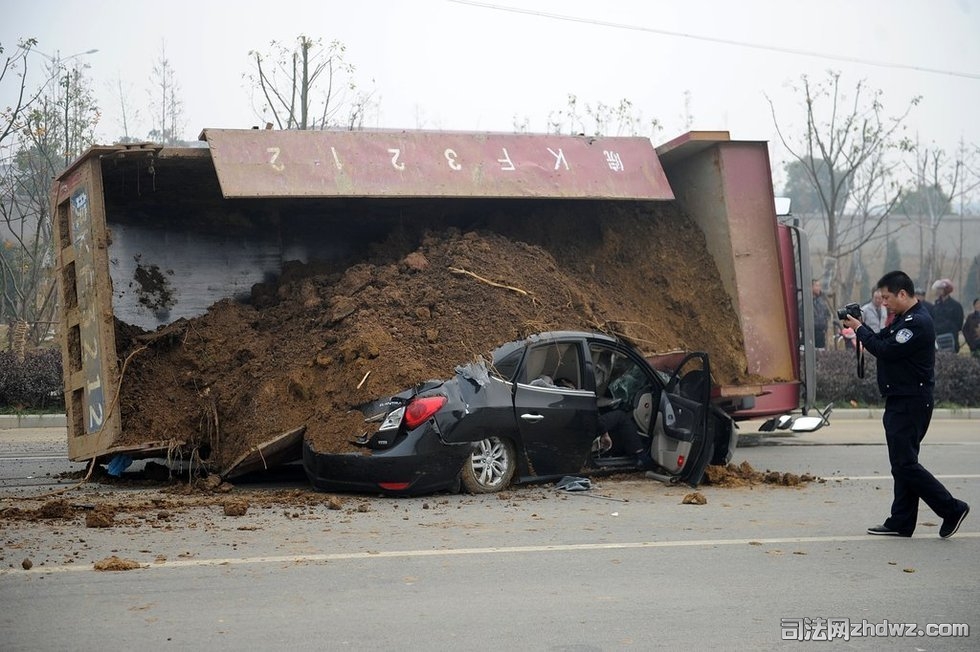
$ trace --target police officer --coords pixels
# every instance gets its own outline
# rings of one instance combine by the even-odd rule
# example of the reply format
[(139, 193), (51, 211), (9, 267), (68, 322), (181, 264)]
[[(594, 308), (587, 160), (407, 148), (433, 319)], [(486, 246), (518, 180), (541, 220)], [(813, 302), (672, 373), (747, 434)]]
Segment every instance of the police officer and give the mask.
[(894, 485), (894, 497), (890, 516), (882, 525), (868, 528), (868, 534), (891, 536), (910, 537), (915, 529), (920, 498), (943, 520), (939, 533), (941, 538), (949, 538), (957, 531), (969, 511), (967, 503), (957, 499), (927, 470), (918, 461), (918, 453), (932, 416), (935, 354), (935, 329), (930, 313), (915, 296), (915, 287), (909, 276), (902, 271), (893, 271), (884, 275), (876, 284), (882, 295), (883, 304), (894, 317), (890, 325), (876, 333), (849, 314), (844, 321), (846, 325), (856, 330), (858, 340), (877, 360), (877, 380), (879, 389), (885, 400), (883, 423)]

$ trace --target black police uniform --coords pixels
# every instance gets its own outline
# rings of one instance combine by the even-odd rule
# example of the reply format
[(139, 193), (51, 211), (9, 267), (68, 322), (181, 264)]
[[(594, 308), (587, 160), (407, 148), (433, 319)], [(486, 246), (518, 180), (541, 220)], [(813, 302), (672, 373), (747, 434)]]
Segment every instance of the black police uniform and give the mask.
[(894, 484), (894, 498), (890, 515), (883, 526), (909, 537), (915, 529), (920, 498), (938, 515), (945, 519), (956, 515), (961, 509), (961, 503), (927, 470), (918, 461), (920, 444), (927, 431), (933, 411), (934, 368), (935, 360), (935, 332), (932, 317), (922, 302), (918, 302), (902, 314), (897, 315), (892, 323), (877, 333), (863, 324), (856, 332), (857, 338), (877, 360), (877, 380), (880, 392), (885, 399), (883, 422)]

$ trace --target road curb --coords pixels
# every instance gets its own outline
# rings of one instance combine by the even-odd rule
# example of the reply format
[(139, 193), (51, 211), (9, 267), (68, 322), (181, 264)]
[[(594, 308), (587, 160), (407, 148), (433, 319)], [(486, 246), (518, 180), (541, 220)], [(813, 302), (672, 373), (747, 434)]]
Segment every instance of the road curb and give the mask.
[[(831, 415), (831, 419), (836, 418), (842, 420), (854, 420), (871, 419), (880, 420), (884, 412), (884, 408), (850, 408), (848, 409), (834, 409)], [(934, 409), (932, 419), (980, 419), (980, 408), (972, 408), (950, 409)]]
[(42, 415), (0, 415), (0, 429), (29, 428), (63, 428), (67, 427), (67, 422), (66, 415), (62, 414), (44, 414)]

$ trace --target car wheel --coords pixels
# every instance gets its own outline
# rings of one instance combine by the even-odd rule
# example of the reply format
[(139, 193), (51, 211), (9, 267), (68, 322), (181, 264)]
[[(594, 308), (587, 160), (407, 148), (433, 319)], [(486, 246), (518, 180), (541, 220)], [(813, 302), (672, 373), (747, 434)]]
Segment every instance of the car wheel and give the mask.
[(516, 458), (513, 444), (508, 440), (495, 437), (491, 437), (476, 443), (473, 451), (464, 464), (460, 476), (463, 487), (467, 492), (475, 494), (493, 493), (501, 490), (509, 486), (514, 474), (516, 466)]

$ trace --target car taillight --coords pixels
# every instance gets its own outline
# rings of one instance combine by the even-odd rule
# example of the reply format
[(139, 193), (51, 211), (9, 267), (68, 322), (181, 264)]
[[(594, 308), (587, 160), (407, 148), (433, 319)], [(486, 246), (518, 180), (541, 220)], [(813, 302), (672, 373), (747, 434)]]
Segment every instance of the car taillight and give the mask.
[(408, 482), (381, 482), (377, 484), (381, 489), (389, 491), (402, 491), (408, 488), (412, 484)]
[(443, 396), (430, 396), (432, 397), (417, 398), (411, 401), (407, 406), (404, 417), (404, 422), (408, 430), (414, 429), (422, 424), (429, 419), (440, 409), (446, 404), (447, 398)]
[(685, 456), (683, 455), (678, 455), (677, 462), (677, 467), (679, 468), (683, 468), (685, 460)]

